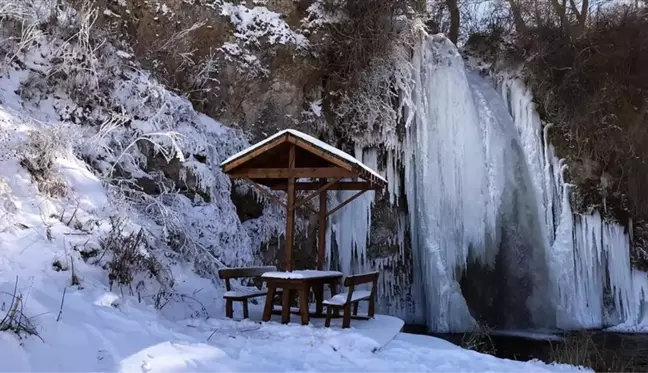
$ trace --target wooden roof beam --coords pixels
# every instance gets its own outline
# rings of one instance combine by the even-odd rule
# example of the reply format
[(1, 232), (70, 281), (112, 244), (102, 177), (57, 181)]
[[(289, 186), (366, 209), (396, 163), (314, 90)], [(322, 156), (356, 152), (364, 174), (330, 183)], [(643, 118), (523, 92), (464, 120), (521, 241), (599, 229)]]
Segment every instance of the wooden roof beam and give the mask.
[[(327, 190), (379, 190), (383, 188), (379, 185), (376, 185), (365, 181), (361, 181), (357, 182), (339, 182), (330, 186)], [(299, 182), (295, 184), (295, 189), (302, 191), (317, 190), (327, 184), (319, 182)], [(283, 191), (287, 190), (287, 184), (281, 183), (282, 184), (271, 185), (269, 189)]]
[(299, 178), (342, 178), (357, 177), (358, 175), (352, 171), (337, 167), (324, 167), (322, 168), (295, 168), (291, 169), (283, 168), (260, 168), (238, 169), (230, 172), (230, 176), (236, 178), (263, 179), (276, 179)]
[(353, 171), (353, 166), (346, 161), (342, 160), (326, 151), (322, 150), (308, 142), (296, 137), (292, 135), (288, 137), (287, 141), (297, 145), (301, 148), (306, 150), (324, 159), (332, 164), (345, 169), (349, 171)]
[(223, 166), (223, 172), (227, 173), (232, 170), (246, 162), (264, 153), (285, 142), (289, 139), (287, 133), (286, 135), (279, 137), (260, 147), (235, 159)]

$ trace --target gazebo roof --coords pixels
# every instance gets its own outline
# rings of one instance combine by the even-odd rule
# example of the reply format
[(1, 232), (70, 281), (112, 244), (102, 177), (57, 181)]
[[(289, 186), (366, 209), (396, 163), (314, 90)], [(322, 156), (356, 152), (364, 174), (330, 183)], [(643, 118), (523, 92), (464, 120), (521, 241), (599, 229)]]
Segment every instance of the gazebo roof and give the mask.
[[(366, 181), (374, 189), (383, 187), (388, 183), (381, 175), (349, 154), (306, 134), (293, 129), (286, 129), (233, 155), (220, 164), (223, 171), (233, 176), (245, 177), (270, 187), (276, 187), (289, 177), (302, 178), (347, 178), (358, 177)], [(296, 145), (295, 163), (293, 172), (288, 171), (289, 153), (288, 149), (292, 144)], [(344, 183), (337, 189), (360, 189), (343, 187)]]
[[(294, 240), (295, 210), (300, 207), (312, 209), (308, 202), (319, 196), (319, 210), (314, 212), (319, 215), (319, 228), (317, 266), (320, 270), (324, 264), (327, 217), (339, 210), (369, 190), (383, 189), (387, 183), (379, 174), (350, 155), (319, 140), (296, 130), (288, 129), (278, 133), (230, 157), (221, 164), (222, 171), (234, 178), (246, 179), (261, 192), (286, 207), (286, 226), (284, 256), (284, 269), (291, 272), (293, 267), (292, 254)], [(328, 190), (354, 190), (359, 191), (329, 210), (327, 196)], [(263, 185), (275, 190), (286, 190), (286, 202), (259, 185)], [(297, 190), (314, 191), (302, 199), (297, 199)], [(350, 178), (358, 179), (353, 181), (344, 180)]]

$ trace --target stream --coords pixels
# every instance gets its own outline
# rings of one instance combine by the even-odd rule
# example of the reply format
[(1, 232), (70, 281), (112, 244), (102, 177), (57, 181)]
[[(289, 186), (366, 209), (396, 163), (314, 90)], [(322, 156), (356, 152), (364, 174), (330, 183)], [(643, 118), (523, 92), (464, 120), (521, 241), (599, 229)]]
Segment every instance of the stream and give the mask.
[[(526, 361), (536, 359), (549, 363), (558, 359), (565, 363), (577, 365), (586, 365), (598, 371), (648, 372), (648, 334), (608, 332), (597, 330), (570, 332), (500, 331), (495, 330), (486, 335), (481, 336), (481, 342), (498, 357), (515, 360)], [(466, 343), (471, 339), (469, 333), (428, 333), (426, 326), (407, 324), (402, 331), (407, 333), (431, 335), (448, 341), (457, 345), (466, 347)]]

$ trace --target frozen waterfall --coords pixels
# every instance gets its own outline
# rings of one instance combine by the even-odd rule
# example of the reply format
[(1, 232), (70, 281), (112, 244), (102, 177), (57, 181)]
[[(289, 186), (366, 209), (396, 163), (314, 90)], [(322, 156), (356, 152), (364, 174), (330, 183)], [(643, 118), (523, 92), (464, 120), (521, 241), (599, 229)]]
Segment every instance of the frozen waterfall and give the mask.
[[(427, 324), (433, 330), (443, 332), (472, 330), (477, 315), (503, 327), (525, 327), (528, 319), (544, 325), (553, 324), (552, 307), (546, 302), (550, 292), (545, 243), (535, 191), (520, 139), (505, 103), (490, 83), (476, 73), (467, 71), (455, 46), (441, 35), (427, 38), (414, 58), (415, 82), (412, 93), (411, 112), (404, 148), (405, 188), (408, 202), (415, 207), (409, 210), (416, 282)], [(461, 281), (470, 278), (470, 268), (482, 275), (473, 281)], [(490, 288), (476, 288), (479, 284), (490, 283)]]
[[(387, 311), (413, 321), (425, 322), (431, 330), (439, 332), (471, 331), (479, 320), (500, 328), (557, 328), (574, 329), (638, 323), (646, 316), (648, 281), (646, 273), (631, 268), (629, 256), (630, 240), (623, 227), (603, 220), (597, 212), (587, 215), (573, 215), (570, 204), (571, 186), (563, 179), (567, 165), (555, 156), (553, 147), (547, 142), (548, 127), (543, 125), (535, 109), (530, 91), (516, 78), (504, 77), (496, 84), (466, 68), (456, 47), (442, 35), (424, 37), (413, 58), (413, 80), (410, 93), (406, 95), (405, 132), (401, 147), (386, 153), (384, 174), (389, 182), (389, 202), (395, 205), (403, 192), (407, 200), (407, 216), (398, 217), (398, 230), (392, 239), (401, 249), (386, 256), (370, 258), (373, 192), (332, 216), (327, 235), (327, 258), (346, 274), (355, 273), (373, 268), (381, 270), (380, 295)], [(379, 165), (377, 149), (356, 149), (356, 157), (374, 168)], [(339, 192), (329, 203), (333, 207), (350, 192)], [(411, 247), (410, 264), (406, 264), (406, 246)], [(398, 268), (411, 265), (411, 277)], [(412, 290), (407, 296), (402, 293), (404, 287)], [(410, 241), (404, 238), (408, 230)]]

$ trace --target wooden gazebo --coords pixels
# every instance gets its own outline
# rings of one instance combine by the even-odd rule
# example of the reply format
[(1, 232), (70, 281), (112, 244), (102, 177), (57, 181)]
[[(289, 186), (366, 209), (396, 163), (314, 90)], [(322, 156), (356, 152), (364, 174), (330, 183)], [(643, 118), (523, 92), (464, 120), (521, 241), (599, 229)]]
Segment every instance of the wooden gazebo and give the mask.
[[(293, 268), (292, 255), (294, 239), (294, 225), (295, 209), (303, 206), (318, 214), (319, 220), (319, 233), (317, 259), (317, 268), (322, 269), (324, 262), (327, 217), (339, 210), (368, 190), (378, 190), (384, 188), (387, 183), (379, 174), (350, 155), (319, 140), (296, 130), (289, 129), (282, 131), (230, 157), (221, 164), (223, 171), (234, 178), (246, 179), (266, 195), (285, 206), (287, 210), (285, 241), (285, 251), (283, 269), (291, 272)], [(328, 190), (357, 190), (358, 192), (329, 211), (327, 207), (327, 194)], [(265, 186), (272, 190), (281, 190), (287, 192), (287, 204), (280, 200), (261, 186)], [(306, 203), (319, 196), (319, 211), (314, 210)], [(313, 191), (303, 199), (297, 200), (296, 191)]]

